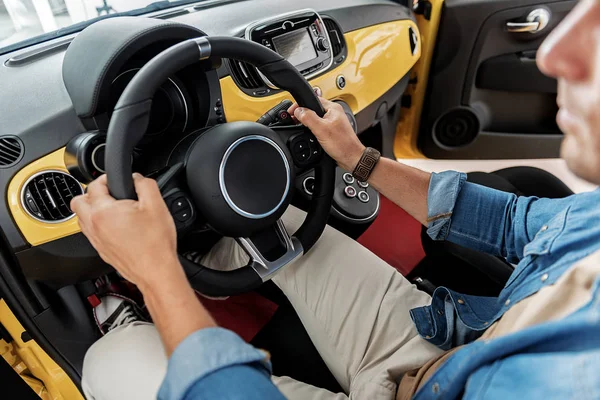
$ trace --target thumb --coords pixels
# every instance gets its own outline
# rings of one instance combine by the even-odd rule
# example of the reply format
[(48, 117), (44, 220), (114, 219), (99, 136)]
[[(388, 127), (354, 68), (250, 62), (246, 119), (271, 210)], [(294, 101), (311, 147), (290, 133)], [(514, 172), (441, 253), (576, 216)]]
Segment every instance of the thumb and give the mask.
[(134, 172), (133, 177), (136, 192), (138, 196), (138, 201), (142, 203), (152, 203), (158, 199), (162, 201), (162, 196), (158, 187), (157, 182), (149, 178), (145, 178), (140, 174)]
[(315, 130), (322, 126), (323, 120), (313, 111), (309, 109), (303, 107), (299, 107), (294, 111), (294, 115), (298, 121), (308, 128), (314, 133)]

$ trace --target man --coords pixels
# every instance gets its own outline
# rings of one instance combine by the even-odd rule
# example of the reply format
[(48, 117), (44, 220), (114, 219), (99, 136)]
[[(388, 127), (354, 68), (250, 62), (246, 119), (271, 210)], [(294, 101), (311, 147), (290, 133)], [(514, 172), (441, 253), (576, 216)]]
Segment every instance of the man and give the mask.
[[(296, 309), (311, 338), (345, 393), (336, 394), (283, 377), (270, 377), (266, 354), (242, 342), (238, 336), (219, 328), (197, 300), (177, 260), (175, 228), (154, 181), (135, 176), (139, 201), (116, 201), (110, 197), (104, 177), (91, 185), (87, 194), (72, 201), (83, 231), (105, 260), (140, 288), (156, 326), (133, 321), (125, 306), (116, 314), (104, 309), (110, 332), (90, 349), (85, 361), (83, 386), (87, 396), (96, 399), (153, 398), (159, 389), (160, 399), (237, 399), (280, 398), (301, 399), (516, 398), (600, 398), (600, 279), (600, 191), (551, 200), (521, 197), (465, 182), (465, 175), (453, 172), (432, 175), (382, 158), (371, 172), (369, 183), (428, 227), (429, 236), (504, 257), (518, 265), (499, 298), (474, 298), (440, 287), (432, 297), (416, 290), (400, 275), (364, 248), (330, 228), (311, 252), (274, 278)], [(559, 109), (558, 122), (565, 135), (561, 153), (573, 173), (600, 185), (600, 1), (583, 0), (548, 38), (537, 54), (540, 70), (559, 79)], [(325, 150), (344, 168), (352, 171), (366, 150), (354, 135), (341, 108), (323, 100), (327, 113), (322, 120), (311, 111), (295, 107), (290, 111), (315, 134)], [(202, 261), (215, 268), (244, 264), (244, 254), (231, 240), (223, 239)], [(289, 209), (283, 220), (292, 231), (304, 216), (299, 210)]]

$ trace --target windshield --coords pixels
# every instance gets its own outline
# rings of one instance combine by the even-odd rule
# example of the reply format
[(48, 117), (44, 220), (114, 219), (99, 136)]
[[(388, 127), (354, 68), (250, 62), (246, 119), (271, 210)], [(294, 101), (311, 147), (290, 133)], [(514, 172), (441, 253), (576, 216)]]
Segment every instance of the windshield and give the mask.
[(76, 32), (97, 20), (118, 15), (138, 15), (179, 5), (191, 3), (199, 3), (203, 0), (167, 0), (158, 2), (145, 0), (0, 0), (0, 54), (43, 41)]

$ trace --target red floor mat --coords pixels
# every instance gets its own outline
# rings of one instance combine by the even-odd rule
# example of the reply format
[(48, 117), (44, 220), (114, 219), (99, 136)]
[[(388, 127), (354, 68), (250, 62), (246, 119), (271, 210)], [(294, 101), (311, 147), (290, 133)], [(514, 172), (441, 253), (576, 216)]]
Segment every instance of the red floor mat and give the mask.
[[(425, 256), (420, 239), (421, 225), (403, 210), (382, 195), (379, 216), (365, 233), (357, 241), (369, 249), (404, 275), (408, 274)], [(233, 297), (223, 301), (201, 298), (202, 302), (220, 326), (232, 330), (240, 335), (244, 340), (249, 341), (267, 324), (277, 309), (277, 305), (255, 293), (250, 293)]]
[(211, 300), (199, 296), (202, 303), (211, 314), (219, 326), (234, 331), (247, 342), (251, 341), (254, 337), (268, 322), (273, 316), (278, 306), (274, 303), (255, 293), (248, 293), (242, 295), (230, 297), (228, 300)]
[(425, 256), (421, 241), (421, 224), (402, 209), (385, 197), (381, 195), (380, 209), (379, 216), (364, 234), (357, 241), (370, 250), (396, 269), (405, 276), (411, 272)]

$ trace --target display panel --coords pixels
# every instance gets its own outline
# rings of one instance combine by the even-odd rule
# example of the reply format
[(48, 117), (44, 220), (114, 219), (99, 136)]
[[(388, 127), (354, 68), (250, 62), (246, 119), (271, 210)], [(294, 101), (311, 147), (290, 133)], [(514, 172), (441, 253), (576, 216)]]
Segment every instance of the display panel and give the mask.
[(289, 61), (292, 65), (297, 66), (314, 59), (318, 56), (310, 35), (309, 29), (307, 28), (284, 34), (273, 38), (273, 43), (277, 52)]

